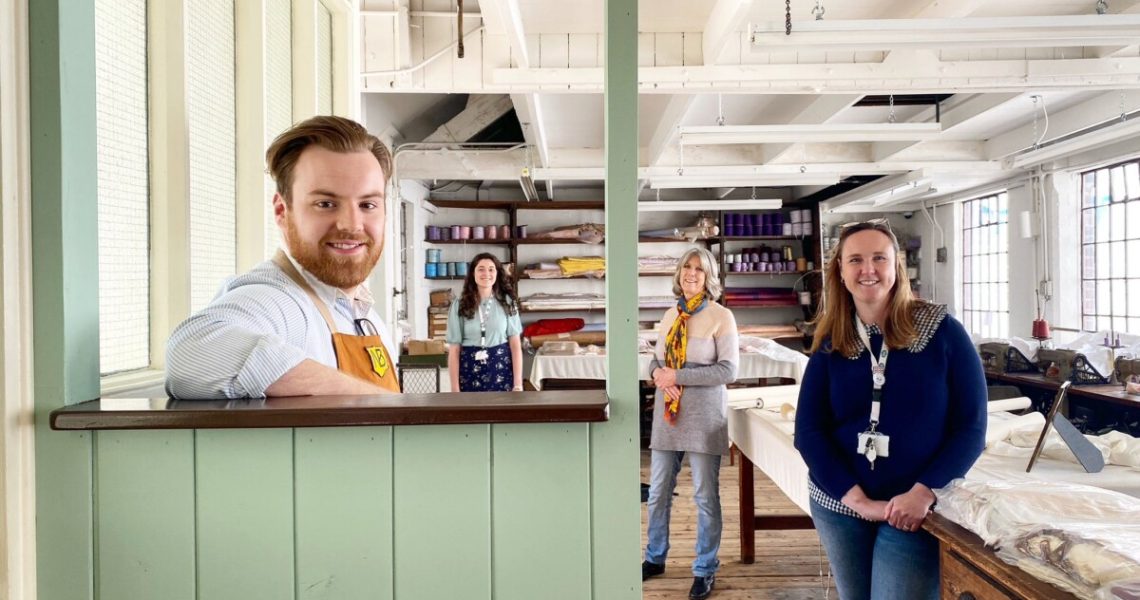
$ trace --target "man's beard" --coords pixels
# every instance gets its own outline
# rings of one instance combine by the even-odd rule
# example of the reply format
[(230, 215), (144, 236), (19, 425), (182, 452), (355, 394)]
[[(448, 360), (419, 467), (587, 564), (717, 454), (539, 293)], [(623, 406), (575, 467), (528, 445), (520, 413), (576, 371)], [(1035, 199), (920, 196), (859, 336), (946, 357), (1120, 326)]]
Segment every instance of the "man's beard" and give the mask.
[[(382, 249), (374, 240), (364, 234), (352, 235), (335, 231), (325, 235), (316, 245), (302, 243), (292, 216), (287, 212), (285, 217), (286, 225), (285, 239), (290, 253), (294, 260), (323, 283), (341, 289), (353, 288), (365, 281), (379, 259)], [(344, 256), (337, 255), (327, 248), (326, 244), (333, 241), (352, 241), (364, 243), (367, 251), (362, 255)]]

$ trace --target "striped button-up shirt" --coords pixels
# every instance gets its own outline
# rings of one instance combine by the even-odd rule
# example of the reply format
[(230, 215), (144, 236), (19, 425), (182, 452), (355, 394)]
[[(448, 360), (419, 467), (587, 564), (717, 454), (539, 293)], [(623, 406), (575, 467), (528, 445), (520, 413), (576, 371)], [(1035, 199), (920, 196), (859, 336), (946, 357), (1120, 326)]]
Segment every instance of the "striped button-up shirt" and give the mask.
[[(167, 342), (166, 389), (171, 397), (185, 399), (208, 399), (265, 397), (267, 388), (305, 359), (311, 359), (336, 369), (337, 363), (329, 329), (311, 298), (271, 261), (266, 261), (245, 274), (228, 279), (210, 304), (177, 327)], [(298, 270), (317, 294), (328, 306), (339, 332), (356, 335), (354, 319), (367, 318), (374, 324), (390, 356), (396, 357), (388, 330), (372, 307), (374, 300), (365, 286), (359, 286), (355, 298), (349, 298), (340, 290), (321, 282), (293, 261)]]

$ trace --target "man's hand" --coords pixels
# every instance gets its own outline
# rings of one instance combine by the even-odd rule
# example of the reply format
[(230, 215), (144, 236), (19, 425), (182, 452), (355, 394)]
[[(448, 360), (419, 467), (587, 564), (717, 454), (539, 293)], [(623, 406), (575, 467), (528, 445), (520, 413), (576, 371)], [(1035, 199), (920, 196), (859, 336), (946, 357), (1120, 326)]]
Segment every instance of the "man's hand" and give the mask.
[(892, 526), (903, 531), (913, 532), (920, 528), (936, 498), (932, 491), (922, 483), (916, 483), (909, 491), (894, 497), (887, 503), (886, 512), (886, 520)]
[(266, 389), (266, 397), (285, 396), (340, 395), (370, 395), (395, 393), (390, 390), (346, 374), (311, 359), (306, 359), (288, 371)]

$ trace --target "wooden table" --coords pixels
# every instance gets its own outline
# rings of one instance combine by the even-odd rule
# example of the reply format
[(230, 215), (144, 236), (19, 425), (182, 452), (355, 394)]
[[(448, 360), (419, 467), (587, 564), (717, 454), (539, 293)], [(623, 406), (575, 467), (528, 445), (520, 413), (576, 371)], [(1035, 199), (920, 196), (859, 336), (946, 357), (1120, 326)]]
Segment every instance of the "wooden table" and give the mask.
[[(1069, 388), (1068, 397), (1110, 403), (1134, 409), (1140, 409), (1140, 396), (1126, 394), (1122, 385), (1116, 384), (1096, 384), (1092, 385), (1080, 384), (1075, 384)], [(986, 370), (984, 376), (988, 379), (1017, 386), (1026, 386), (1055, 393), (1061, 382), (1037, 373), (1001, 373)]]
[(941, 599), (966, 599), (989, 600), (994, 599), (1035, 600), (1074, 600), (1075, 596), (1037, 579), (1016, 567), (1001, 560), (994, 551), (986, 547), (978, 536), (935, 512), (925, 520), (923, 528), (939, 540), (941, 575)]

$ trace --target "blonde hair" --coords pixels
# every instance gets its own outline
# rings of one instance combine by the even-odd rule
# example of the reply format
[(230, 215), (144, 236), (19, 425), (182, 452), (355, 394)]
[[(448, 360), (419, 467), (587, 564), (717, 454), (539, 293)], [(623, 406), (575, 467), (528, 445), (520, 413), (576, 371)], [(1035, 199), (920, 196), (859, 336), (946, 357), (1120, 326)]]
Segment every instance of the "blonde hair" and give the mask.
[(698, 257), (702, 269), (706, 275), (704, 286), (706, 295), (709, 300), (717, 300), (720, 296), (723, 289), (720, 281), (719, 266), (715, 258), (709, 250), (698, 247), (692, 247), (680, 256), (676, 271), (673, 277), (672, 291), (675, 296), (679, 297), (683, 295), (681, 284), (681, 274), (684, 266), (693, 255)]
[(267, 150), (266, 161), (268, 169), (276, 184), (276, 190), (287, 205), (291, 205), (291, 195), (294, 169), (300, 156), (307, 147), (315, 145), (337, 153), (370, 152), (376, 159), (387, 181), (390, 175), (392, 166), (392, 156), (387, 147), (361, 124), (346, 118), (335, 116), (315, 116), (294, 125), (276, 137)]
[(896, 278), (890, 296), (886, 319), (882, 326), (885, 343), (894, 350), (909, 347), (918, 336), (913, 314), (914, 305), (920, 301), (913, 296), (897, 239), (886, 223), (863, 222), (846, 227), (842, 230), (837, 244), (825, 268), (824, 296), (820, 314), (814, 322), (815, 334), (810, 351), (814, 352), (822, 346), (825, 339), (830, 339), (831, 349), (847, 356), (856, 354), (860, 348), (854, 322), (854, 302), (841, 277), (841, 263), (845, 242), (853, 234), (861, 231), (872, 230), (880, 232), (889, 238), (896, 254), (895, 263)]

